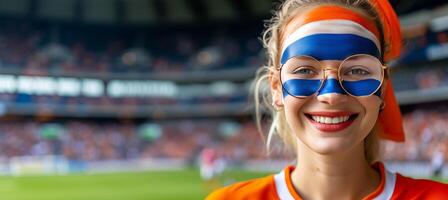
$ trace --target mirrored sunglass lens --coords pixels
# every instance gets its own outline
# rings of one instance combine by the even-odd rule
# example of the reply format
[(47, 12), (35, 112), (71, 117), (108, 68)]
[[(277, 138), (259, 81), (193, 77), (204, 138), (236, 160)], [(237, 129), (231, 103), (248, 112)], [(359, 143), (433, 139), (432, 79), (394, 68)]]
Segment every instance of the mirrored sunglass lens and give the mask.
[(373, 94), (380, 87), (383, 76), (382, 67), (381, 62), (376, 58), (371, 56), (365, 55), (361, 55), (359, 56), (353, 56), (341, 63), (339, 75), (341, 80), (342, 87), (349, 93), (355, 96), (365, 96)]
[(286, 92), (290, 95), (298, 97), (304, 97), (309, 96), (315, 93), (319, 89), (323, 79), (323, 75), (320, 63), (316, 60), (308, 57), (293, 57), (286, 62), (282, 67), (281, 72), (281, 78), (283, 87)]

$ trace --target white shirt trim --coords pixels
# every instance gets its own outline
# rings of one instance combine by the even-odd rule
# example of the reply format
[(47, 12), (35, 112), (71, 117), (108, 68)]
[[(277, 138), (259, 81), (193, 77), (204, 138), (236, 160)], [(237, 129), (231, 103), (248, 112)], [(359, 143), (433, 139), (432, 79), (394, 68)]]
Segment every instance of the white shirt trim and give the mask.
[(396, 182), (396, 173), (392, 173), (385, 168), (384, 167), (385, 179), (385, 184), (383, 190), (378, 196), (373, 199), (376, 200), (387, 200), (391, 199), (392, 196), (395, 188)]
[(275, 175), (274, 176), (275, 184), (277, 193), (280, 200), (294, 200), (293, 196), (290, 193), (287, 186), (286, 181), (286, 176), (284, 170), (281, 171), (281, 172)]
[[(378, 196), (373, 199), (376, 200), (387, 200), (391, 199), (392, 196), (395, 188), (396, 182), (396, 173), (392, 173), (385, 168), (384, 169), (385, 184), (383, 190)], [(287, 177), (286, 178), (285, 170), (282, 170), (281, 172), (275, 175), (274, 176), (275, 185), (278, 196), (280, 200), (294, 200), (294, 198), (290, 192), (289, 192), (286, 181)]]

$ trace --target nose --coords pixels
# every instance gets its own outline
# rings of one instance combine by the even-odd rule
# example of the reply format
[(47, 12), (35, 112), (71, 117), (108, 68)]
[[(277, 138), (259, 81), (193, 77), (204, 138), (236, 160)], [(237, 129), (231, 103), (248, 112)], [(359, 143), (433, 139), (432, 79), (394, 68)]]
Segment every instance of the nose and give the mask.
[(324, 70), (327, 78), (329, 79), (332, 78), (337, 79), (338, 77), (338, 72), (337, 68), (325, 68)]
[(330, 105), (335, 105), (347, 102), (348, 98), (348, 95), (337, 93), (325, 93), (327, 94), (318, 95), (317, 98), (318, 101), (326, 103)]
[(332, 76), (331, 76), (327, 79), (325, 79), (323, 84), (321, 88), (318, 93), (317, 97), (318, 101), (324, 102), (333, 105), (341, 103), (346, 102), (348, 97), (347, 93), (343, 90), (338, 80), (336, 79)]

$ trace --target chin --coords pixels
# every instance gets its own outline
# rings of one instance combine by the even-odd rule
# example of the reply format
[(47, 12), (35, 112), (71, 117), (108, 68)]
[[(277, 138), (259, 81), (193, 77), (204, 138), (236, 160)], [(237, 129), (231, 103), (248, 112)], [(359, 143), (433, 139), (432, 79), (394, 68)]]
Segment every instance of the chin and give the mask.
[(313, 142), (309, 143), (307, 146), (313, 151), (320, 154), (327, 155), (337, 154), (346, 152), (355, 147), (356, 143), (356, 142), (347, 138), (343, 137), (339, 138), (321, 138), (313, 140)]

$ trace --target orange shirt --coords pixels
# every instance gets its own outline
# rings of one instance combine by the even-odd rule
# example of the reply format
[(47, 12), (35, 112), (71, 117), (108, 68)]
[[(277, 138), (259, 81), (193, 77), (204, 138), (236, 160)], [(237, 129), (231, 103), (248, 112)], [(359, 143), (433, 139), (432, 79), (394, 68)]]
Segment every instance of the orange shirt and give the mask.
[[(301, 198), (294, 188), (291, 181), (291, 173), (294, 169), (294, 166), (289, 166), (277, 174), (234, 184), (215, 191), (206, 198), (208, 200), (223, 200), (227, 199), (238, 200), (297, 200)], [(434, 181), (408, 178), (396, 173), (392, 173), (385, 169), (382, 163), (377, 163), (373, 166), (380, 171), (381, 177), (381, 182), (377, 189), (363, 199), (368, 200), (409, 199), (422, 199), (433, 200), (448, 199), (448, 184), (439, 183)]]

